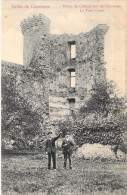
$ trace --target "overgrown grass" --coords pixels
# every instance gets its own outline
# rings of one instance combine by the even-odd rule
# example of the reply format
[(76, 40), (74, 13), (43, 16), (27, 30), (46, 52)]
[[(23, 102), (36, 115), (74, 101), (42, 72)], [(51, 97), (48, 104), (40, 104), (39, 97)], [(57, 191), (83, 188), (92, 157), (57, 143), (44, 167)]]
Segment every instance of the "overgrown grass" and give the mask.
[(57, 171), (51, 170), (47, 170), (47, 156), (43, 155), (42, 158), (38, 158), (31, 155), (25, 156), (22, 155), (18, 156), (14, 155), (12, 156), (3, 156), (2, 161), (2, 187), (3, 195), (15, 195), (19, 194), (26, 195), (50, 195), (48, 194), (55, 195), (105, 195), (122, 195), (126, 194), (127, 190), (126, 183), (127, 180), (126, 163), (117, 161), (115, 162), (108, 162), (110, 161), (102, 162), (97, 161), (95, 162), (91, 161), (87, 161), (82, 159), (72, 158), (73, 170), (63, 170), (63, 159), (59, 157), (57, 159)]

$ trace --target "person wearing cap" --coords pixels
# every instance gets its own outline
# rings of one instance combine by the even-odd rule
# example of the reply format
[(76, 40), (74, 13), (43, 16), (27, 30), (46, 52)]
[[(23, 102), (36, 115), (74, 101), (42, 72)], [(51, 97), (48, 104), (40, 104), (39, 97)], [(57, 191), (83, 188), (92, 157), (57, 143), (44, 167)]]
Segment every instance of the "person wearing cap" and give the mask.
[(53, 133), (52, 132), (48, 132), (48, 138), (46, 142), (45, 152), (48, 154), (48, 168), (50, 171), (51, 167), (51, 158), (52, 156), (53, 164), (53, 169), (56, 169), (56, 152), (55, 141), (60, 137), (61, 133), (61, 131), (58, 136), (54, 137), (53, 138)]
[(65, 138), (62, 143), (62, 146), (64, 158), (64, 167), (66, 170), (67, 159), (69, 159), (69, 168), (72, 169), (71, 158), (72, 153), (74, 144), (70, 139), (69, 141), (69, 135), (66, 135)]

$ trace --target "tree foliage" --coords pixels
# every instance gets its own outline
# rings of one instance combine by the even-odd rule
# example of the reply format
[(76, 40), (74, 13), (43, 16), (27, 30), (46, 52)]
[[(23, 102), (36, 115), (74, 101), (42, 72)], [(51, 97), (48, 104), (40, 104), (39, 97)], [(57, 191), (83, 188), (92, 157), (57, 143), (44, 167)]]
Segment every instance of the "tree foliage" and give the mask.
[(93, 87), (91, 93), (91, 97), (85, 105), (81, 107), (79, 113), (77, 121), (75, 127), (75, 138), (80, 145), (84, 143), (91, 143), (114, 144), (122, 144), (123, 140), (122, 138), (122, 134), (126, 131), (127, 127), (127, 98), (118, 96), (116, 92), (116, 87), (113, 82), (107, 82), (103, 83), (96, 83)]
[(3, 74), (2, 77), (2, 136), (4, 141), (14, 139), (17, 141), (22, 140), (22, 144), (24, 142), (26, 143), (33, 139), (38, 135), (42, 133), (41, 125), (43, 124), (43, 117), (33, 110), (32, 109), (28, 102), (22, 97), (21, 96), (16, 89), (15, 84), (15, 79), (14, 75), (9, 74), (9, 76)]

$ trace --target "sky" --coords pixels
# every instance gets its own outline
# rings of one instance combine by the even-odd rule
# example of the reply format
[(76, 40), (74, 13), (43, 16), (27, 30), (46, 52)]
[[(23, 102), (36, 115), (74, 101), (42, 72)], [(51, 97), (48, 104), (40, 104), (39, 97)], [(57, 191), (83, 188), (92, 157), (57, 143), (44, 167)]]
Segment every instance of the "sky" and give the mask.
[[(2, 4), (2, 52), (1, 56), (2, 60), (8, 61), (20, 64), (23, 64), (23, 36), (21, 32), (20, 24), (22, 20), (29, 17), (40, 13), (46, 15), (51, 21), (51, 33), (56, 34), (64, 34), (62, 33), (77, 34), (82, 32), (84, 33), (89, 31), (95, 27), (99, 24), (107, 24), (109, 27), (109, 29), (105, 36), (105, 51), (104, 56), (106, 64), (107, 76), (107, 80), (113, 80), (122, 94), (126, 94), (125, 93), (127, 86), (127, 37), (127, 5), (126, 1), (114, 1), (110, 1), (68, 1), (33, 1), (19, 1), (17, 4), (17, 1), (3, 1)], [(48, 6), (51, 8), (30, 8), (34, 6)], [(80, 7), (84, 6), (92, 6), (88, 9)], [(24, 6), (21, 8), (11, 8), (15, 6)], [(112, 7), (117, 5), (118, 8)], [(75, 4), (78, 7), (74, 8)], [(67, 6), (72, 6), (68, 9)], [(89, 11), (93, 9), (95, 11)], [(27, 6), (27, 8), (23, 8)]]

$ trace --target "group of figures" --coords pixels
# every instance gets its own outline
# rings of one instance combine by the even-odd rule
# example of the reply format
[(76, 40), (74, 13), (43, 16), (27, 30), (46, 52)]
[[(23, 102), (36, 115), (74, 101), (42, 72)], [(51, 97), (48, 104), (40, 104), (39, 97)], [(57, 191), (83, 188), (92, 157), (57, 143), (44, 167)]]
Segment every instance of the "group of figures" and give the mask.
[[(52, 132), (48, 132), (48, 138), (46, 142), (46, 144), (45, 151), (48, 156), (48, 168), (50, 171), (51, 167), (51, 157), (53, 161), (53, 169), (56, 169), (56, 152), (55, 141), (59, 139), (61, 134), (61, 132), (58, 136), (54, 137), (53, 138), (53, 134)], [(65, 138), (62, 143), (62, 147), (64, 158), (64, 168), (66, 169), (67, 162), (67, 158), (69, 161), (69, 168), (72, 169), (71, 158), (71, 157), (73, 150), (74, 145), (73, 140), (72, 142), (69, 138), (69, 136), (68, 133), (65, 137)]]

